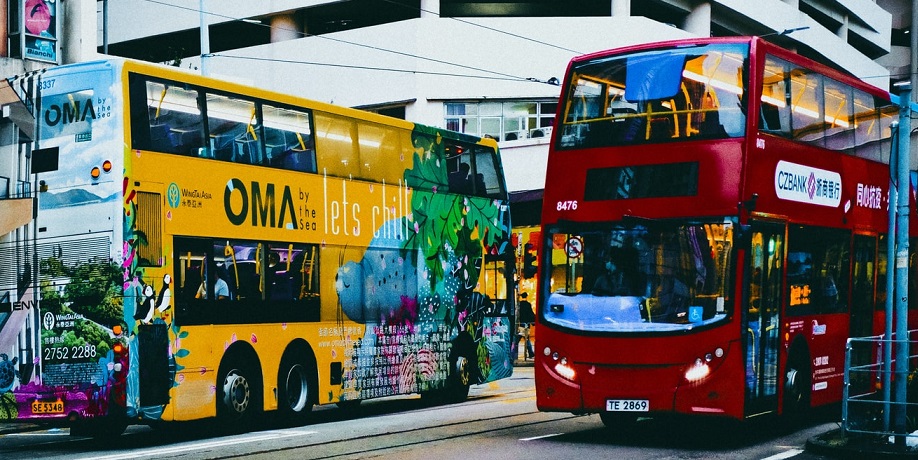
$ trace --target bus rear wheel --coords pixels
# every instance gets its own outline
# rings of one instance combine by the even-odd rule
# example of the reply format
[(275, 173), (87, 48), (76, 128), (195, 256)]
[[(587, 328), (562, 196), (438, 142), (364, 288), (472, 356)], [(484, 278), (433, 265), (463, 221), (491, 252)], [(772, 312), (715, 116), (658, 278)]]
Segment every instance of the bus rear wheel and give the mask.
[(286, 355), (281, 363), (279, 374), (279, 409), (283, 418), (289, 422), (302, 422), (311, 411), (314, 403), (313, 393), (316, 389), (313, 378), (314, 373), (313, 366), (304, 357), (303, 351)]

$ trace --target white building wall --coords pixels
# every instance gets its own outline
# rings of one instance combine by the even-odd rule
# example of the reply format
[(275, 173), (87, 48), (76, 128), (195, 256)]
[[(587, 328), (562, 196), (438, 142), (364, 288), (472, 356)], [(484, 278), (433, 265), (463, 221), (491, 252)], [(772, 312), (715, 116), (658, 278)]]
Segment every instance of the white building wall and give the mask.
[[(143, 0), (109, 0), (109, 18), (110, 22), (109, 41), (114, 43), (200, 27), (201, 0), (158, 0), (154, 2)], [(311, 6), (333, 3), (338, 0), (203, 0), (206, 21), (211, 25), (243, 18), (249, 18), (294, 10)], [(99, 23), (100, 29), (102, 23), (100, 18)]]
[[(545, 82), (552, 77), (561, 79), (571, 58), (583, 53), (644, 42), (650, 37), (660, 40), (691, 37), (685, 31), (641, 17), (610, 17), (604, 18), (484, 18), (475, 20), (489, 29), (481, 28), (449, 19), (418, 19), (220, 53), (208, 61), (211, 76), (226, 78), (278, 91), (291, 92), (305, 97), (347, 106), (378, 104), (394, 101), (413, 100), (441, 101), (459, 99), (556, 98), (561, 90), (556, 86), (525, 80), (530, 77)], [(410, 120), (440, 126), (443, 122), (442, 108), (430, 110), (422, 108), (415, 112), (426, 116)], [(509, 35), (531, 36), (534, 30), (544, 31), (537, 36), (540, 41), (568, 49), (561, 49)], [(182, 66), (198, 67), (197, 57), (184, 60)], [(511, 34), (503, 34), (488, 29), (504, 30)], [(569, 34), (570, 29), (580, 31), (578, 35)]]

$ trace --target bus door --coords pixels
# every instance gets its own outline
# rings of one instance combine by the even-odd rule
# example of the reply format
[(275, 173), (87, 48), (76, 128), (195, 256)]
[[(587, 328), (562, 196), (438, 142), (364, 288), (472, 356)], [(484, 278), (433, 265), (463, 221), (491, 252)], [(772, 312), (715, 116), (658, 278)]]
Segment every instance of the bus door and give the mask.
[[(877, 252), (877, 237), (873, 235), (858, 235), (854, 239), (854, 261), (852, 281), (852, 297), (850, 321), (850, 338), (865, 337), (873, 335), (873, 324), (875, 308), (875, 285), (877, 266), (876, 262)], [(875, 350), (866, 342), (854, 341), (852, 345), (851, 365), (853, 369), (859, 366), (868, 366)], [(865, 372), (856, 371), (851, 373), (851, 380), (850, 395), (856, 395), (868, 391), (870, 387), (870, 372)]]
[(750, 244), (747, 250), (746, 266), (747, 290), (742, 326), (744, 338), (746, 387), (746, 416), (767, 412), (772, 412), (777, 409), (778, 355), (780, 324), (779, 316), (782, 292), (785, 225), (781, 224), (758, 222), (752, 222)]
[(140, 283), (133, 286), (134, 317), (136, 330), (136, 348), (131, 351), (136, 354), (139, 379), (139, 403), (141, 407), (161, 406), (167, 403), (172, 385), (170, 368), (168, 327), (164, 321), (155, 321), (155, 310), (163, 311), (166, 307), (156, 304), (166, 297), (162, 292), (170, 288), (163, 276), (162, 264), (164, 260), (163, 249), (163, 201), (162, 194), (154, 188), (160, 184), (144, 183), (152, 189), (145, 190), (137, 189), (134, 199), (136, 206), (134, 210), (132, 227), (146, 242), (136, 246), (137, 273), (143, 273)]

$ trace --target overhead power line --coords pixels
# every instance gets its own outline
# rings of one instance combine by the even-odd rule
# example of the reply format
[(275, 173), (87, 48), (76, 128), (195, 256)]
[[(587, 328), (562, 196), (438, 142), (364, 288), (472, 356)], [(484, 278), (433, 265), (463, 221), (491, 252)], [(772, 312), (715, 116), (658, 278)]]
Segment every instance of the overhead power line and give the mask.
[[(475, 71), (502, 77), (496, 79), (536, 82), (550, 84), (552, 83), (531, 77), (524, 77), (448, 61), (386, 48), (379, 46), (365, 44), (324, 35), (309, 34), (298, 30), (272, 26), (268, 24), (258, 23), (253, 25), (294, 33), (302, 37), (312, 37), (364, 48), (411, 58)], [(194, 12), (201, 13), (199, 9), (170, 3), (159, 0), (143, 0), (147, 2)], [(236, 21), (244, 21), (245, 19), (217, 13), (205, 11), (205, 15)], [(468, 75), (451, 74), (434, 72), (412, 71), (419, 74), (442, 75), (473, 77)], [(379, 70), (398, 71), (397, 69), (371, 68), (367, 67), (368, 70)], [(208, 54), (208, 56), (231, 57), (228, 55)], [(344, 65), (334, 65), (340, 67), (348, 67)], [(361, 66), (350, 66), (358, 69)], [(321, 65), (318, 63), (310, 63), (314, 65)], [(483, 78), (481, 75), (473, 78)]]
[(339, 64), (321, 62), (268, 58), (263, 58), (250, 56), (230, 55), (215, 53), (210, 56), (232, 59), (248, 60), (270, 62), (322, 66), (366, 70), (429, 75), (496, 80), (515, 81), (524, 81), (548, 84), (557, 85), (556, 79), (550, 79), (546, 81), (542, 81), (534, 78), (524, 78), (509, 76), (503, 77), (482, 75), (460, 74), (409, 69), (402, 69), (379, 67)]
[[(546, 42), (499, 29), (494, 28), (470, 21), (455, 17), (446, 18), (462, 23), (492, 31), (528, 41), (542, 45), (570, 52), (579, 55), (584, 53), (582, 52)], [(415, 7), (401, 3), (395, 0), (381, 0), (389, 3), (431, 14), (443, 17), (437, 12), (431, 11), (420, 7), (415, 8)]]

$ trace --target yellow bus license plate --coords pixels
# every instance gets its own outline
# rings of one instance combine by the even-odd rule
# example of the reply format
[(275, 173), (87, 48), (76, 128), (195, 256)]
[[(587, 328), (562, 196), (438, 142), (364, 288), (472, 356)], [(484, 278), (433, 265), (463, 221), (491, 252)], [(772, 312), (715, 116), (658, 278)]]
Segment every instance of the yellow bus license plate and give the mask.
[(59, 399), (55, 401), (35, 401), (31, 403), (32, 414), (59, 414), (64, 412), (64, 403)]

